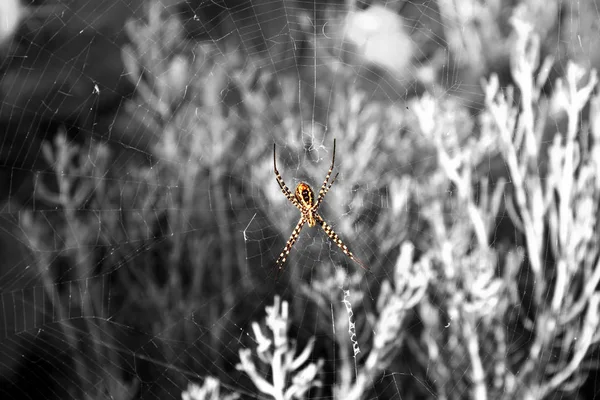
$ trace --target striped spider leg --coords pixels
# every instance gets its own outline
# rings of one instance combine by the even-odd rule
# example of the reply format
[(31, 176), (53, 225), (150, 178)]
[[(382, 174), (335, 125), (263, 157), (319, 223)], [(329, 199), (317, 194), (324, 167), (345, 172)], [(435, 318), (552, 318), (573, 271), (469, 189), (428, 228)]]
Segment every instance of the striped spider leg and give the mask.
[(330, 239), (342, 250), (345, 255), (365, 269), (368, 270), (364, 263), (354, 256), (353, 254), (334, 231), (330, 225), (325, 222), (318, 212), (319, 207), (338, 176), (338, 172), (331, 180), (331, 175), (334, 168), (336, 142), (334, 138), (332, 161), (316, 201), (314, 192), (310, 186), (304, 182), (300, 182), (296, 187), (293, 193), (286, 185), (277, 168), (276, 163), (276, 147), (274, 143), (273, 155), (274, 159), (274, 170), (277, 182), (282, 192), (293, 205), (300, 210), (301, 216), (298, 222), (284, 248), (277, 259), (276, 264), (281, 271), (291, 249), (297, 240), (304, 225), (308, 224), (309, 228), (319, 224)]

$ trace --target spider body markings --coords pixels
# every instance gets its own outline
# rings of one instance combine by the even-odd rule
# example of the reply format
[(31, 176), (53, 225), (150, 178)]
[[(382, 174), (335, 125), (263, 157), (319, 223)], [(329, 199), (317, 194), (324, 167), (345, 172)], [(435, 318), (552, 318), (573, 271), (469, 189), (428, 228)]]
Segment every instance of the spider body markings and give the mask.
[(306, 182), (300, 182), (296, 187), (294, 193), (287, 187), (276, 166), (276, 145), (274, 144), (273, 156), (274, 160), (274, 169), (276, 180), (279, 185), (282, 192), (286, 197), (301, 213), (301, 217), (276, 262), (281, 271), (291, 249), (297, 240), (302, 229), (306, 223), (310, 228), (319, 224), (327, 235), (350, 259), (358, 264), (364, 269), (368, 269), (360, 260), (356, 258), (331, 227), (324, 220), (318, 213), (318, 208), (339, 174), (338, 173), (330, 180), (334, 167), (336, 142), (334, 138), (332, 162), (315, 202), (315, 193), (311, 187)]
[(316, 224), (316, 211), (312, 211), (314, 204), (314, 193), (312, 189), (308, 184), (304, 182), (300, 182), (297, 186), (295, 191), (295, 195), (296, 199), (301, 205), (301, 210), (303, 217), (305, 217), (309, 227), (314, 227)]

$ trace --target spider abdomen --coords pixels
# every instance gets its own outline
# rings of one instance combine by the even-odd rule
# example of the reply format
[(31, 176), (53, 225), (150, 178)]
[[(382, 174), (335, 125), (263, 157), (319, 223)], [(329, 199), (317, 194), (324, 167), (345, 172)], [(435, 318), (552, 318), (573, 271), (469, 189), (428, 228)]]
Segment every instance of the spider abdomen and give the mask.
[(295, 196), (302, 206), (307, 208), (311, 208), (314, 204), (314, 193), (311, 187), (307, 183), (301, 182), (297, 185), (295, 192)]
[(313, 209), (315, 202), (313, 189), (305, 182), (300, 182), (297, 186), (295, 192), (295, 196), (297, 200), (301, 205), (303, 214), (305, 217), (309, 226), (310, 227), (314, 227), (316, 224), (316, 222)]

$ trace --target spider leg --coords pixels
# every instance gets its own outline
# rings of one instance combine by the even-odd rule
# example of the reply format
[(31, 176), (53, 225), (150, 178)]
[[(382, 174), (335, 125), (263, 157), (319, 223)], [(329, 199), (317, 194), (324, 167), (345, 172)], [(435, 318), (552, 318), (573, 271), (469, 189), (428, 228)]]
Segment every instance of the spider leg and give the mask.
[(327, 235), (343, 252), (346, 255), (353, 261), (360, 265), (363, 269), (368, 270), (368, 267), (364, 263), (354, 256), (352, 252), (348, 248), (342, 241), (332, 228), (331, 226), (326, 223), (320, 215), (315, 213), (316, 217), (317, 223), (320, 224), (323, 229)]
[(299, 204), (294, 196), (283, 182), (278, 179), (277, 181), (280, 187), (282, 192), (287, 198), (291, 203), (299, 209), (302, 210), (301, 205)]
[(285, 262), (289, 254), (291, 249), (298, 238), (300, 233), (303, 226), (306, 222), (306, 219), (302, 216), (293, 231), (283, 250), (280, 254), (276, 262), (276, 264), (281, 271)]
[(332, 161), (329, 169), (319, 193), (317, 200), (313, 208), (316, 210), (333, 184), (339, 173), (336, 174), (331, 182), (328, 184), (332, 172), (334, 168), (335, 158), (336, 141), (334, 137), (332, 157)]
[(332, 186), (339, 174), (339, 171), (333, 178), (324, 191), (322, 189), (320, 192), (317, 201), (313, 207), (313, 210), (317, 210), (324, 198), (327, 193)]
[(299, 209), (302, 210), (301, 206), (285, 183), (278, 170), (276, 164), (276, 146), (274, 142), (273, 158), (274, 160), (274, 170), (276, 177), (277, 182), (280, 187), (282, 192), (293, 205)]

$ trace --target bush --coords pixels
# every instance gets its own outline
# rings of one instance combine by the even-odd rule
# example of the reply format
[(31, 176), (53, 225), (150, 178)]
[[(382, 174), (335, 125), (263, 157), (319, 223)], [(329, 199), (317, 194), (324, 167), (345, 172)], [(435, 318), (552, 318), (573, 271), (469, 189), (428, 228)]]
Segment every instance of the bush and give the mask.
[[(132, 168), (127, 176), (113, 174), (108, 149), (95, 142), (84, 150), (61, 137), (43, 153), (55, 171), (56, 188), (39, 183), (36, 195), (58, 211), (25, 216), (23, 227), (36, 253), (44, 285), (73, 353), (78, 388), (90, 397), (130, 397), (138, 384), (158, 397), (187, 384), (189, 370), (206, 377), (203, 387), (189, 386), (183, 399), (219, 398), (223, 385), (230, 396), (263, 394), (280, 400), (324, 395), (347, 399), (400, 396), (404, 398), (548, 398), (554, 393), (576, 393), (594, 367), (590, 356), (597, 346), (600, 271), (597, 220), (600, 189), (598, 95), (591, 95), (597, 83), (596, 75), (571, 64), (549, 102), (541, 94), (551, 61), (539, 62), (539, 39), (524, 19), (513, 19), (515, 40), (511, 61), (515, 87), (501, 88), (495, 75), (484, 82), (485, 108), (477, 121), (456, 99), (427, 95), (411, 100), (408, 107), (370, 102), (348, 81), (338, 82), (330, 92), (330, 108), (322, 125), (301, 113), (316, 104), (297, 99), (299, 80), (281, 75), (277, 80), (251, 56), (185, 41), (178, 20), (164, 17), (158, 6), (151, 8), (147, 23), (132, 23), (128, 28), (133, 44), (123, 50), (130, 78), (136, 82), (138, 96), (129, 106), (132, 114), (163, 131), (153, 165)], [(275, 281), (269, 268), (294, 223), (285, 198), (274, 183), (271, 161), (272, 142), (263, 132), (270, 132), (285, 144), (283, 167), (319, 183), (323, 167), (286, 156), (310, 149), (320, 152), (332, 136), (338, 138), (341, 178), (325, 203), (348, 205), (342, 210), (324, 207), (344, 240), (371, 268), (368, 274), (322, 261), (315, 273), (290, 266), (281, 281)], [(556, 133), (547, 156), (541, 152), (546, 110), (552, 105), (566, 112), (568, 131)], [(494, 236), (500, 211), (507, 210), (524, 246)], [(510, 175), (491, 182), (476, 169), (499, 153)], [(265, 332), (254, 310), (276, 290), (291, 300), (275, 297), (274, 305), (266, 307)], [(307, 338), (291, 329), (297, 309), (305, 310), (302, 322), (314, 326)], [(142, 382), (126, 380), (117, 370), (131, 359), (148, 361), (130, 372)], [(60, 278), (47, 271), (54, 257), (69, 266)], [(252, 326), (253, 345), (230, 334)], [(311, 247), (301, 253), (300, 264), (321, 259)], [(82, 357), (80, 338), (89, 340), (93, 355)], [(324, 359), (313, 355), (317, 347), (335, 350)], [(579, 119), (588, 102), (591, 111), (586, 125)], [(77, 326), (69, 315), (80, 313), (84, 326)], [(122, 343), (138, 343), (124, 353)], [(301, 126), (312, 122), (310, 136)], [(547, 176), (536, 167), (547, 163)]]

